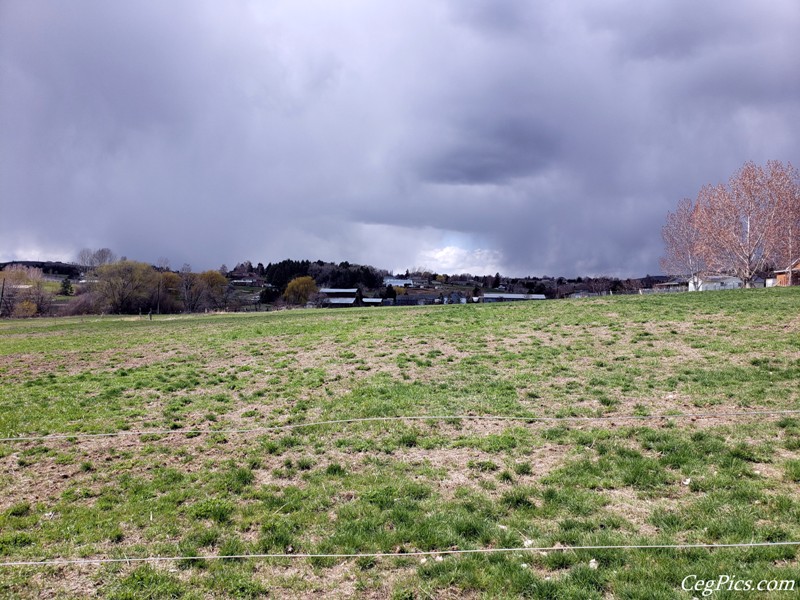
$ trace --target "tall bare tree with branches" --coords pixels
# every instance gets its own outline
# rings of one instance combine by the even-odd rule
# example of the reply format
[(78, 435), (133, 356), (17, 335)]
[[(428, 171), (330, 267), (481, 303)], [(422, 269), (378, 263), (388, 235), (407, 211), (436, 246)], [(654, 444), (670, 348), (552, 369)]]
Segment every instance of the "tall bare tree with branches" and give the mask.
[(668, 213), (666, 225), (662, 228), (662, 235), (665, 245), (665, 255), (661, 258), (660, 265), (664, 272), (673, 276), (684, 276), (690, 278), (697, 284), (697, 278), (707, 269), (701, 246), (702, 236), (699, 226), (699, 222), (697, 206), (691, 199), (686, 198), (680, 201), (675, 212)]
[(769, 185), (769, 177), (762, 167), (749, 162), (732, 176), (727, 186), (718, 185), (711, 188), (707, 187), (698, 199), (700, 210), (700, 229), (702, 233), (704, 254), (709, 267), (715, 271), (735, 274), (749, 287), (756, 275), (768, 266), (776, 251), (777, 230), (780, 222), (780, 208)]
[(777, 161), (771, 161), (767, 166), (767, 173), (769, 180), (769, 185), (779, 209), (778, 221), (776, 228), (775, 250), (773, 259), (775, 267), (779, 269), (791, 268), (800, 258), (800, 172), (790, 164), (785, 166)]
[(735, 274), (749, 287), (757, 274), (775, 266), (791, 265), (800, 254), (800, 180), (796, 169), (779, 161), (769, 161), (764, 168), (749, 161), (732, 176), (727, 184), (707, 185), (701, 189), (695, 202), (682, 200), (675, 213), (669, 213), (663, 232), (666, 252), (660, 264), (666, 273), (695, 277), (704, 272)]

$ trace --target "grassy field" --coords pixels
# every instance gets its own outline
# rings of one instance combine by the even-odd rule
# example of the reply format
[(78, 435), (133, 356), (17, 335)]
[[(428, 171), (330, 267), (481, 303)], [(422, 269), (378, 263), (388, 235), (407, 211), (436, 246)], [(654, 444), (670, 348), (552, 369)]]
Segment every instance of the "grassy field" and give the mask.
[[(219, 598), (351, 596), (375, 597), (692, 598), (680, 585), (684, 577), (799, 580), (798, 546), (720, 549), (566, 550), (457, 555), (447, 550), (604, 545), (800, 541), (800, 414), (745, 416), (729, 414), (763, 410), (800, 410), (800, 289), (774, 289), (490, 305), (444, 306), (167, 317), (152, 320), (117, 317), (0, 322), (0, 437), (72, 434), (62, 439), (0, 442), (0, 562), (66, 558), (441, 551), (437, 556), (191, 560), (157, 563), (0, 567), (0, 597)], [(333, 424), (269, 431), (262, 428), (324, 420), (413, 415), (552, 417), (674, 416), (661, 419), (494, 420), (461, 418)], [(720, 591), (713, 598), (793, 597), (793, 593), (739, 594)], [(85, 437), (82, 433), (162, 431), (115, 437)], [(717, 414), (720, 418), (680, 417), (688, 413)]]

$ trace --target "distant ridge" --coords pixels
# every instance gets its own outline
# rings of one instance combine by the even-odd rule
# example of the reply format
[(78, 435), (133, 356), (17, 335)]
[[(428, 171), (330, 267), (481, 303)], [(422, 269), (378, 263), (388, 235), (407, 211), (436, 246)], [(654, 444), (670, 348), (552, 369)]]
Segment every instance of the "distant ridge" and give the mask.
[(44, 274), (59, 275), (66, 276), (72, 278), (77, 278), (80, 276), (82, 269), (79, 265), (66, 263), (58, 261), (19, 261), (0, 262), (0, 270), (4, 270), (7, 266), (16, 265), (41, 269)]

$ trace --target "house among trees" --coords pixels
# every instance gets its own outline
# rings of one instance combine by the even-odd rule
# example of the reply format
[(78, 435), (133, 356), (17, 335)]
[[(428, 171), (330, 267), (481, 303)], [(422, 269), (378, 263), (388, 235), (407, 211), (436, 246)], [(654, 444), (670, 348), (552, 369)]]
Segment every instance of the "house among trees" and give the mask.
[(264, 279), (260, 277), (254, 276), (245, 277), (234, 279), (230, 281), (230, 284), (236, 286), (259, 287), (264, 287)]
[(688, 291), (713, 291), (733, 289), (738, 289), (743, 287), (743, 281), (738, 277), (727, 275), (714, 275), (710, 276), (702, 276), (690, 279), (688, 283)]
[(383, 286), (386, 287), (391, 286), (394, 288), (405, 288), (412, 287), (415, 283), (409, 278), (404, 278), (388, 277), (388, 276), (383, 278)]
[(776, 285), (782, 287), (800, 285), (800, 258), (794, 262), (790, 268), (782, 270), (776, 270), (775, 273)]

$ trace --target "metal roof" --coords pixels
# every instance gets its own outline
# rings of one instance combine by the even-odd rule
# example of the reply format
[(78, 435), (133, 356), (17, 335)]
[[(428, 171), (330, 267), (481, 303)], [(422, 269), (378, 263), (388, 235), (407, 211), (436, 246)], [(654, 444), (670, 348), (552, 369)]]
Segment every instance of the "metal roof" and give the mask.
[(329, 298), (324, 301), (330, 304), (351, 304), (355, 303), (356, 298)]
[(525, 300), (544, 300), (546, 295), (538, 294), (526, 294), (504, 293), (484, 293), (483, 296), (484, 299), (502, 299)]
[(357, 288), (350, 289), (330, 288), (322, 288), (318, 292), (327, 294), (334, 293), (346, 293), (357, 294)]

